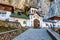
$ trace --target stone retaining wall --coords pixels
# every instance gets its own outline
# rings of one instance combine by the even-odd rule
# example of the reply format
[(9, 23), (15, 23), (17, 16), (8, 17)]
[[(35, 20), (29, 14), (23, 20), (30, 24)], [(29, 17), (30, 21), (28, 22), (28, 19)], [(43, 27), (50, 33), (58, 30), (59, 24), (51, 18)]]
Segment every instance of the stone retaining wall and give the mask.
[(54, 30), (56, 32), (59, 34), (60, 34), (60, 28), (55, 27)]
[(11, 40), (16, 36), (19, 34), (20, 34), (20, 33), (19, 29), (15, 29), (17, 30), (13, 30), (5, 32), (1, 32), (0, 35), (0, 40)]

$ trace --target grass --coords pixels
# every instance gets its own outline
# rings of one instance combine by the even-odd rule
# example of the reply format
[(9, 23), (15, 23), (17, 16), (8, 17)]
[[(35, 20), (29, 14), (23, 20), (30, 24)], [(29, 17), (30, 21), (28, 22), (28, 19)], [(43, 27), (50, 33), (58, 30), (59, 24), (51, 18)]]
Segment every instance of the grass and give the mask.
[(16, 28), (6, 27), (0, 26), (0, 32), (3, 32), (13, 30), (18, 28)]

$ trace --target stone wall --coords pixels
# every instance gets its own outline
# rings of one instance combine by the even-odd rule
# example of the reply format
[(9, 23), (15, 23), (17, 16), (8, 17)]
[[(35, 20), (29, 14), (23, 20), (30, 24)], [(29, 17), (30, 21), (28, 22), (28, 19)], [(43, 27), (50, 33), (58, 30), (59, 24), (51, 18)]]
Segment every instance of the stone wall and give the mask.
[(52, 29), (60, 35), (60, 28), (55, 28), (55, 27)]
[(13, 38), (21, 33), (20, 30), (21, 29), (16, 29), (14, 30), (13, 30), (5, 32), (1, 32), (0, 35), (0, 40), (12, 40)]
[(16, 22), (10, 21), (6, 19), (4, 22), (4, 20), (0, 20), (0, 26), (8, 27), (15, 28), (21, 28), (21, 24), (20, 23), (15, 21)]

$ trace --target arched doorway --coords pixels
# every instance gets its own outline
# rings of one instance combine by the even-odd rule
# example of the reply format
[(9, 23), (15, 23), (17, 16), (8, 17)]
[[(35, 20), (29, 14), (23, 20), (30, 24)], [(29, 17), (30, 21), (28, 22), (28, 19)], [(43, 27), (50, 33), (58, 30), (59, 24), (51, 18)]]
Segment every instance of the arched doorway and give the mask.
[(41, 22), (37, 19), (35, 19), (34, 22), (34, 28), (37, 28), (39, 23)]

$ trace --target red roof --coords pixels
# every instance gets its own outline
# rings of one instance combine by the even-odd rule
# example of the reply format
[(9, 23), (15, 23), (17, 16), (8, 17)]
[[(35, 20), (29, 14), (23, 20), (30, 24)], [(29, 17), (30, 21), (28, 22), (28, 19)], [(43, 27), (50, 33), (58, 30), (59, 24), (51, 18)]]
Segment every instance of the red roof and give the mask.
[(60, 17), (56, 16), (54, 16), (50, 18), (47, 19), (54, 20), (60, 20)]
[(0, 2), (0, 10), (4, 10), (14, 12), (14, 7), (10, 5), (5, 4), (1, 4)]

